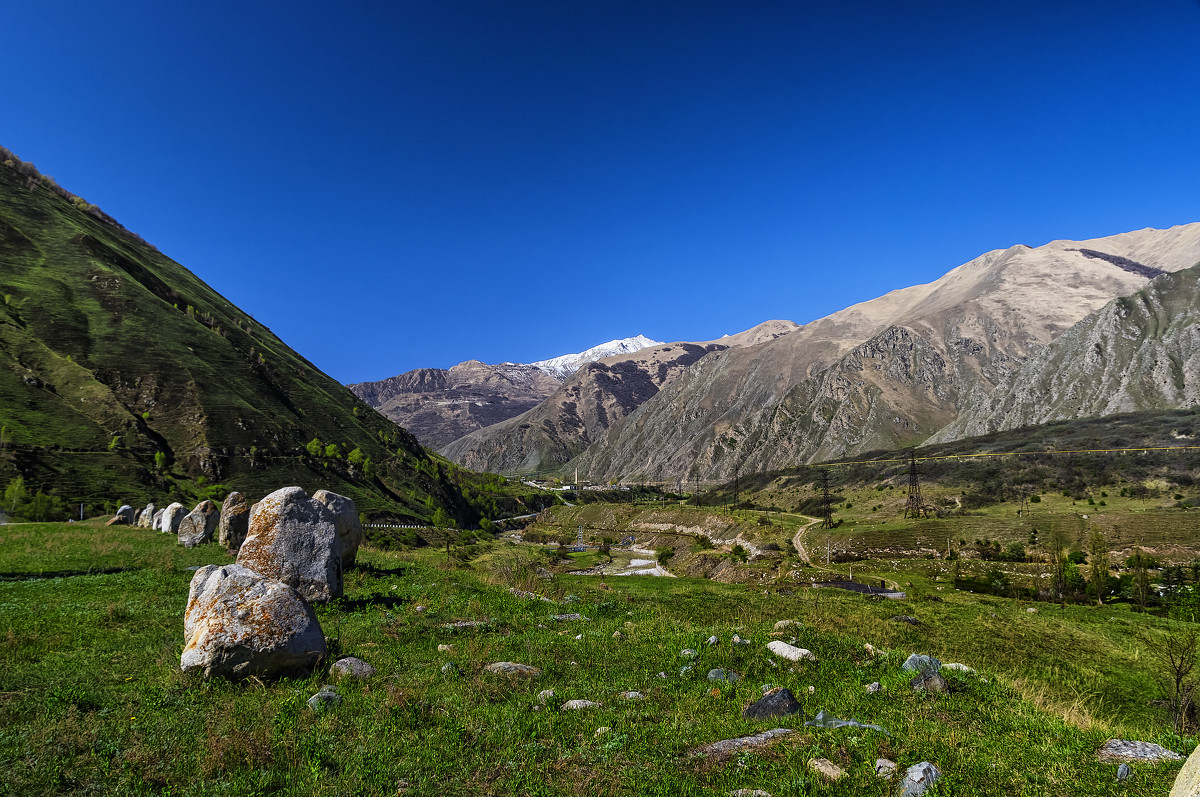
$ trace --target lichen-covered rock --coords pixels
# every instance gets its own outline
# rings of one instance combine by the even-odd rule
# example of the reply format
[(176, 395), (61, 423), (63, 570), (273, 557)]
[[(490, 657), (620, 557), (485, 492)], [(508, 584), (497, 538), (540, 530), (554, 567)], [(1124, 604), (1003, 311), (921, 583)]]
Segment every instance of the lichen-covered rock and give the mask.
[(234, 491), (229, 494), (223, 503), (218, 528), (218, 541), (227, 551), (236, 554), (247, 536), (250, 517), (250, 507), (245, 498), (241, 493)]
[(1103, 762), (1110, 762), (1157, 763), (1163, 761), (1174, 761), (1183, 760), (1183, 756), (1158, 744), (1146, 742), (1117, 739), (1110, 739), (1097, 750), (1097, 759)]
[(941, 777), (942, 773), (934, 764), (925, 761), (908, 768), (901, 784), (901, 797), (919, 797), (925, 793), (927, 789)]
[(210, 500), (203, 500), (191, 512), (186, 515), (180, 523), (177, 534), (179, 543), (185, 547), (190, 548), (209, 543), (213, 540), (219, 519), (219, 513), (215, 505)]
[(1177, 775), (1170, 793), (1169, 797), (1200, 797), (1200, 747), (1197, 747), (1191, 754)]
[(325, 504), (311, 498), (300, 487), (285, 487), (270, 494), (252, 507), (247, 537), (238, 552), (237, 564), (294, 587), (308, 601), (327, 601), (343, 595), (343, 567), (335, 517)]
[(156, 509), (155, 504), (151, 502), (146, 506), (138, 516), (136, 526), (140, 528), (153, 528), (153, 519), (156, 513)]
[(270, 677), (300, 673), (311, 669), (326, 653), (325, 639), (312, 607), (292, 588), (239, 565), (209, 565), (198, 570), (192, 580), (184, 621), (185, 647), (181, 657), (181, 668), (186, 672), (201, 670), (207, 678), (217, 676), (235, 679), (251, 676)]
[(827, 759), (823, 758), (817, 758), (809, 760), (809, 768), (825, 779), (831, 781), (839, 780), (846, 773), (840, 767)]
[(331, 677), (337, 680), (346, 679), (356, 679), (363, 680), (372, 677), (376, 672), (376, 668), (364, 661), (355, 657), (344, 657), (333, 664), (330, 671)]
[(177, 534), (183, 518), (187, 513), (185, 507), (176, 501), (167, 506), (163, 511), (158, 528), (163, 533)]
[(325, 505), (333, 514), (341, 548), (340, 553), (344, 570), (354, 566), (358, 549), (364, 537), (364, 533), (355, 504), (351, 499), (326, 490), (318, 490), (313, 495), (313, 499)]

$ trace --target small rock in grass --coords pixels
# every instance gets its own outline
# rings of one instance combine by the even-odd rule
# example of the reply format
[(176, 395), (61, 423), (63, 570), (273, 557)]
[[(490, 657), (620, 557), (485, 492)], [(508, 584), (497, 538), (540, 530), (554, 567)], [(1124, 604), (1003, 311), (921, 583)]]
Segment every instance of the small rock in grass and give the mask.
[(683, 677), (690, 673), (694, 666), (690, 664), (681, 668), (679, 672), (680, 677)]
[(921, 691), (937, 693), (943, 693), (948, 691), (947, 685), (945, 680), (939, 673), (933, 672), (920, 672), (914, 677), (910, 683), (914, 691)]
[(332, 688), (323, 687), (322, 690), (308, 699), (307, 704), (309, 708), (315, 711), (321, 711), (332, 708), (340, 703), (342, 699)]
[(770, 652), (782, 658), (792, 661), (799, 661), (803, 660), (812, 661), (817, 661), (817, 657), (809, 650), (793, 646), (779, 640), (768, 643), (767, 648)]
[(347, 678), (356, 679), (368, 679), (376, 673), (376, 668), (364, 661), (355, 657), (345, 657), (335, 662), (331, 668), (331, 676), (339, 680)]
[(618, 694), (618, 696), (628, 701), (639, 700), (645, 699), (645, 696), (641, 693), (637, 691), (626, 691)]
[(575, 640), (581, 640), (583, 639), (583, 635), (581, 634), (579, 634), (574, 637)]
[(977, 672), (972, 668), (964, 664), (955, 662), (950, 663), (946, 663), (942, 665), (942, 670), (948, 670), (961, 672), (968, 675), (973, 675)]
[(866, 692), (869, 694), (874, 694), (879, 692), (883, 689), (879, 682), (873, 682), (873, 683), (866, 685)]
[(438, 644), (438, 652), (443, 653), (454, 654), (453, 645), (447, 644)]
[(773, 629), (775, 632), (779, 632), (793, 626), (800, 626), (803, 624), (795, 620), (780, 620), (775, 623)]
[(719, 641), (718, 637), (714, 635), (709, 637), (706, 641), (707, 646), (711, 646), (717, 644)]
[(552, 689), (541, 690), (537, 695), (536, 699), (541, 705), (546, 703), (555, 696), (555, 691)]
[(417, 604), (413, 608), (414, 612), (419, 613), (425, 612), (428, 608), (426, 606)]
[(1030, 607), (1026, 609), (1026, 613), (1037, 613), (1038, 611), (1035, 607)]
[(1118, 781), (1123, 781), (1132, 776), (1132, 770), (1128, 763), (1122, 763), (1118, 768), (1116, 776)]
[(902, 665), (902, 670), (909, 672), (939, 672), (942, 666), (941, 662), (936, 658), (923, 654), (911, 654)]
[(710, 681), (724, 681), (733, 683), (741, 680), (741, 676), (736, 672), (720, 668), (716, 668), (708, 671), (707, 678)]
[(760, 700), (752, 703), (743, 710), (743, 717), (749, 719), (766, 719), (786, 716), (800, 712), (801, 707), (790, 690), (783, 687), (775, 687), (764, 695)]
[(730, 797), (772, 797), (771, 793), (760, 789), (744, 788), (739, 788), (728, 793)]
[(541, 675), (541, 671), (539, 668), (520, 663), (510, 662), (495, 662), (485, 666), (483, 670), (491, 674), (502, 675), (519, 678), (535, 678)]
[(845, 774), (843, 770), (835, 764), (827, 759), (821, 758), (809, 760), (809, 768), (815, 772), (828, 780), (835, 781), (839, 779)]
[(941, 777), (941, 771), (932, 763), (926, 761), (909, 767), (901, 783), (902, 789), (900, 797), (918, 797), (924, 794), (929, 787)]
[(1183, 756), (1159, 745), (1146, 742), (1115, 739), (1109, 739), (1097, 752), (1097, 759), (1103, 762), (1157, 763), (1163, 761), (1183, 760)]
[(452, 663), (447, 663), (442, 666), (440, 671), (444, 675), (452, 675), (457, 674), (458, 670), (457, 666)]
[(661, 679), (666, 679), (667, 677), (666, 673), (661, 671), (657, 673), (657, 677)]
[(701, 756), (710, 756), (720, 759), (726, 758), (740, 751), (762, 747), (779, 737), (793, 733), (794, 729), (782, 728), (777, 728), (754, 735), (723, 740), (703, 745), (689, 751), (688, 755), (692, 757)]
[(921, 621), (914, 617), (906, 615), (895, 615), (890, 619), (897, 621), (906, 623), (912, 625), (917, 626), (921, 625)]
[(590, 619), (578, 613), (569, 613), (567, 614), (552, 615), (552, 619), (562, 622), (577, 621), (586, 621)]
[(748, 645), (750, 644), (749, 640), (745, 640), (738, 635), (734, 634), (731, 640), (731, 645)]
[(584, 699), (574, 699), (568, 701), (562, 705), (561, 710), (581, 710), (602, 707), (602, 704)]
[(616, 640), (620, 640), (624, 639), (624, 635), (618, 630), (613, 633), (612, 638)]
[(878, 758), (875, 762), (874, 770), (877, 777), (889, 780), (894, 778), (898, 770), (897, 764), (895, 762), (885, 758)]
[(599, 726), (594, 733), (594, 737), (598, 738), (610, 732), (611, 728), (608, 726)]
[(681, 657), (686, 658), (695, 658), (698, 654), (696, 650), (692, 649), (685, 649), (680, 653)]

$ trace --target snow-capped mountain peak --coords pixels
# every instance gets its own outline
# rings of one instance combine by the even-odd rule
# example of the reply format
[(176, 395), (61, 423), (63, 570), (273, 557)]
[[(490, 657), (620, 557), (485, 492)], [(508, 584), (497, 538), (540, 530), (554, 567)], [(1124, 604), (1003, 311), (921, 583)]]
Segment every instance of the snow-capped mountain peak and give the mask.
[(586, 364), (610, 356), (633, 353), (651, 346), (661, 345), (661, 342), (652, 340), (642, 335), (634, 337), (610, 341), (596, 346), (579, 353), (565, 355), (529, 364), (534, 367), (561, 380), (565, 380)]

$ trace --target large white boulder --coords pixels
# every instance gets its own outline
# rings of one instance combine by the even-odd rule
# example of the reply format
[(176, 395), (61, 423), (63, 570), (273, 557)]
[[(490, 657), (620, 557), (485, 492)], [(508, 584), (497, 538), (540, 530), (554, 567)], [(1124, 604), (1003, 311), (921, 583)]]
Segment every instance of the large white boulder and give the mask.
[(343, 571), (340, 540), (337, 530), (337, 517), (326, 505), (312, 498), (300, 487), (285, 487), (270, 494), (252, 507), (247, 537), (239, 550), (237, 563), (273, 579), (279, 580), (295, 588), (308, 601), (327, 601), (343, 595)]
[(161, 532), (166, 533), (177, 534), (183, 518), (187, 513), (185, 507), (178, 502), (174, 502), (164, 509), (158, 528)]
[(292, 588), (239, 565), (209, 565), (197, 571), (192, 581), (184, 622), (185, 647), (181, 657), (181, 668), (186, 672), (202, 670), (206, 677), (220, 676), (235, 679), (251, 676), (270, 677), (300, 673), (311, 669), (327, 652), (325, 639), (312, 607)]
[(318, 490), (313, 495), (313, 499), (325, 505), (334, 514), (341, 550), (343, 570), (354, 566), (358, 549), (364, 537), (363, 529), (353, 500), (326, 490)]
[(146, 506), (138, 516), (136, 526), (142, 528), (152, 528), (152, 522), (156, 509), (155, 504), (151, 502)]
[(248, 533), (250, 513), (250, 507), (245, 498), (241, 493), (234, 491), (229, 494), (223, 503), (219, 523), (218, 542), (233, 554), (238, 552)]
[(190, 548), (203, 544), (210, 543), (213, 539), (220, 516), (216, 506), (209, 500), (204, 500), (182, 519), (178, 531), (178, 542), (185, 547)]

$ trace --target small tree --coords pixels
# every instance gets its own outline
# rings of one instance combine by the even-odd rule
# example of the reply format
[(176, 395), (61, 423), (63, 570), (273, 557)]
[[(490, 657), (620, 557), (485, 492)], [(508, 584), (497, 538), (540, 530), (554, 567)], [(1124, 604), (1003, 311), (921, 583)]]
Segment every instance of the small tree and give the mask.
[(1183, 733), (1196, 686), (1191, 676), (1200, 658), (1200, 629), (1190, 626), (1172, 632), (1165, 639), (1158, 643), (1147, 640), (1148, 645), (1165, 669), (1167, 674), (1172, 692), (1171, 704), (1173, 727), (1176, 733)]
[(22, 476), (17, 476), (9, 482), (5, 490), (4, 499), (5, 503), (9, 508), (10, 512), (15, 512), (17, 505), (24, 501), (27, 493), (24, 480)]
[(320, 440), (316, 437), (306, 445), (306, 450), (309, 455), (315, 458), (320, 457), (324, 450), (324, 446)]
[(1108, 577), (1109, 565), (1109, 551), (1105, 540), (1098, 526), (1093, 523), (1089, 543), (1089, 571), (1090, 581), (1096, 597), (1097, 606), (1103, 606), (1103, 597)]

